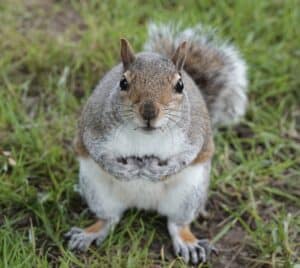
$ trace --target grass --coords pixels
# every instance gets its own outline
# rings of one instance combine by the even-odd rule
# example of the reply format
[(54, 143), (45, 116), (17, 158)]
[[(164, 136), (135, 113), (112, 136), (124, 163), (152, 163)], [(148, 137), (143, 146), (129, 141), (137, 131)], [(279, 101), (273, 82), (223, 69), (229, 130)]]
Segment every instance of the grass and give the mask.
[(299, 30), (300, 4), (298, 0), (248, 1), (184, 1), (97, 1), (12, 0), (0, 2), (1, 28), (0, 33), (0, 267), (185, 267), (181, 260), (174, 260), (170, 251), (171, 245), (165, 227), (165, 220), (154, 213), (129, 211), (101, 248), (92, 247), (87, 254), (75, 254), (67, 250), (63, 235), (71, 226), (85, 226), (93, 222), (94, 218), (73, 188), (77, 180), (78, 165), (72, 152), (72, 141), (80, 109), (96, 83), (103, 74), (118, 61), (120, 37), (126, 36), (138, 51), (146, 39), (146, 25), (149, 20), (159, 21), (180, 20), (185, 25), (193, 25), (199, 21), (218, 28), (220, 36), (230, 38), (240, 49), (249, 65), (250, 84), (249, 89), (250, 102), (246, 118), (237, 126), (221, 130), (215, 136), (217, 150), (213, 165), (211, 189), (208, 205), (211, 219), (195, 221), (194, 228), (199, 236), (211, 238), (220, 249), (220, 256), (211, 262), (207, 267), (291, 267), (300, 262), (300, 189), (299, 185), (300, 169), (300, 63), (300, 34)]

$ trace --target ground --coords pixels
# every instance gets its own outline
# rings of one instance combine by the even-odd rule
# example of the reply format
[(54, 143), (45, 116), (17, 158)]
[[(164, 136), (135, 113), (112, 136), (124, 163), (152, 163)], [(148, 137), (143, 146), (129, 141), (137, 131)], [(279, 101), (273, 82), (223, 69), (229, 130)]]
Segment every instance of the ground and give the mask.
[(152, 213), (129, 211), (114, 231), (100, 248), (94, 246), (85, 254), (72, 253), (67, 248), (63, 235), (73, 225), (84, 227), (93, 222), (94, 218), (73, 187), (77, 180), (78, 166), (72, 150), (72, 142), (77, 119), (83, 104), (100, 77), (119, 60), (119, 37), (127, 37), (138, 52), (146, 38), (146, 26), (149, 21), (182, 21), (183, 26), (193, 25), (199, 21), (219, 29), (219, 35), (233, 41), (239, 48), (249, 66), (249, 105), (246, 117), (239, 125), (218, 131), (215, 136), (216, 148), (208, 206), (209, 219), (197, 219), (192, 228), (201, 237), (209, 237), (220, 250), (220, 254), (203, 267), (293, 267), (299, 261), (300, 247), (300, 83), (300, 33), (299, 29), (300, 13), (300, 4), (298, 0), (248, 1), (158, 1), (103, 1), (5, 0), (0, 2), (0, 180), (0, 267), (186, 267), (181, 260), (173, 258), (164, 218)]

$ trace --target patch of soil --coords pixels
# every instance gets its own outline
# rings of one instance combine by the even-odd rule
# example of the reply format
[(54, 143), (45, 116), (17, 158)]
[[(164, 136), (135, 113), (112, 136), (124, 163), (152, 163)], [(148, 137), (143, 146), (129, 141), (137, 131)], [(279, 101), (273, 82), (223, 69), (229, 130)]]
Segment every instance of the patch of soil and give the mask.
[(37, 29), (41, 30), (47, 34), (51, 36), (56, 37), (66, 32), (70, 28), (76, 29), (76, 33), (71, 36), (71, 39), (75, 41), (80, 39), (80, 32), (86, 28), (86, 26), (83, 20), (78, 12), (74, 10), (71, 5), (66, 2), (59, 3), (61, 7), (58, 11), (56, 7), (56, 1), (52, 0), (30, 0), (25, 2), (26, 13), (23, 17), (21, 25), (21, 30), (25, 33), (32, 29)]
[(219, 251), (218, 257), (212, 257), (212, 263), (213, 267), (235, 268), (242, 267), (247, 267), (247, 265), (242, 257), (244, 257), (248, 255), (245, 245), (246, 237), (246, 233), (242, 228), (238, 226), (234, 226), (216, 245)]

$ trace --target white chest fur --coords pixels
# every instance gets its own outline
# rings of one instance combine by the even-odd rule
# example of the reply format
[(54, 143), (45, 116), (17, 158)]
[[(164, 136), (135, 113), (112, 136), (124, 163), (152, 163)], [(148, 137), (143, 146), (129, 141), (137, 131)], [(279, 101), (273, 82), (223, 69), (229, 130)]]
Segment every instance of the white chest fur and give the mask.
[(121, 127), (113, 130), (108, 136), (109, 137), (102, 145), (105, 149), (113, 153), (117, 156), (123, 156), (121, 157), (132, 156), (137, 156), (141, 157), (147, 155), (154, 155), (162, 159), (165, 159), (171, 156), (178, 154), (186, 149), (186, 142), (185, 133), (178, 128), (172, 128), (160, 129), (147, 133), (139, 129), (130, 124), (122, 126)]

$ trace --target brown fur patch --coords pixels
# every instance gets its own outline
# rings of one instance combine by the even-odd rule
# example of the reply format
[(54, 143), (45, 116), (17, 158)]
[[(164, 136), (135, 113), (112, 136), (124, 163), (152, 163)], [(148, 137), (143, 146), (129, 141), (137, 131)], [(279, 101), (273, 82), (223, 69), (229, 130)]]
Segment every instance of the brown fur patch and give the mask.
[[(220, 92), (224, 87), (224, 79), (221, 79), (220, 73), (224, 68), (225, 63), (223, 58), (213, 49), (204, 45), (200, 46), (200, 47), (194, 44), (192, 44), (189, 48), (184, 68), (187, 72), (193, 79), (199, 87), (205, 99), (208, 106), (208, 110), (211, 111), (211, 106), (215, 101)], [(219, 79), (215, 78), (219, 76)]]
[(193, 162), (193, 164), (196, 164), (205, 162), (212, 158), (212, 157), (214, 153), (214, 146), (213, 139), (211, 136), (208, 141), (208, 142), (205, 143), (202, 149)]
[(198, 240), (196, 238), (191, 231), (189, 227), (190, 226), (186, 226), (182, 227), (179, 231), (179, 235), (184, 242), (190, 243), (194, 243)]
[(161, 94), (159, 99), (159, 103), (163, 105), (168, 105), (172, 100), (172, 95), (168, 90), (164, 90)]
[(103, 220), (98, 220), (97, 222), (90, 226), (85, 229), (85, 232), (90, 233), (96, 233), (100, 231), (103, 227), (105, 223)]
[(73, 144), (74, 150), (77, 156), (83, 157), (87, 157), (89, 155), (87, 149), (86, 149), (84, 144), (83, 143), (82, 138), (78, 135), (77, 135), (74, 140)]

